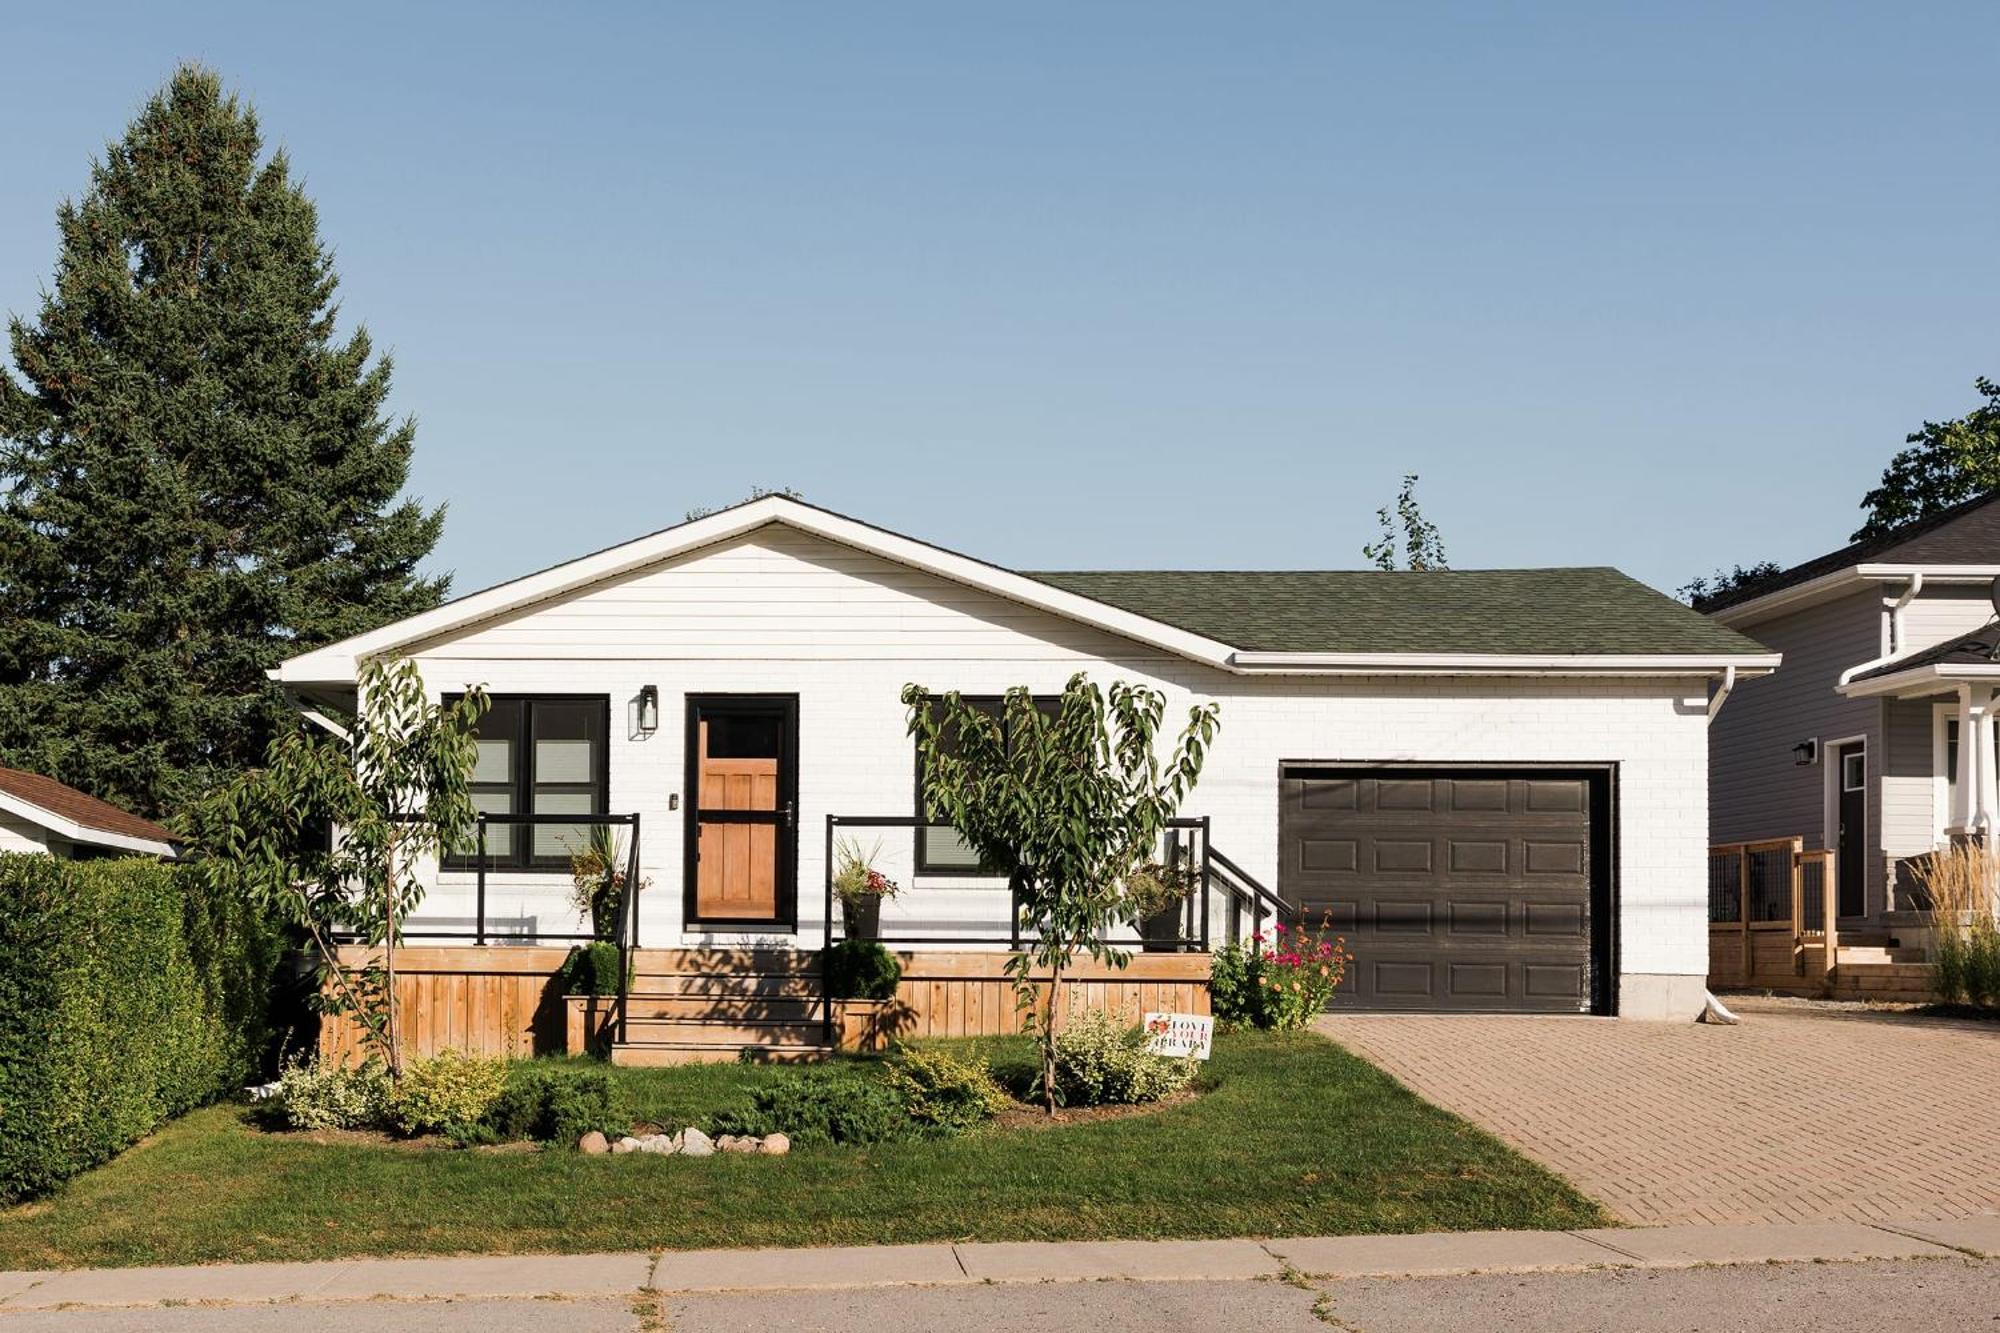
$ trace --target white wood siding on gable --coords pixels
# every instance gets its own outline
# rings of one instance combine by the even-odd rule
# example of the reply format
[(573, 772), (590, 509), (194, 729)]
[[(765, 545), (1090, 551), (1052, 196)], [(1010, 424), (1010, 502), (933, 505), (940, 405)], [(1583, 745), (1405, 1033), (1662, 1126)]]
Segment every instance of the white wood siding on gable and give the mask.
[(572, 657), (616, 658), (929, 659), (1081, 660), (1132, 655), (1159, 661), (1160, 651), (775, 523), (727, 543), (686, 554), (661, 566), (490, 622), (447, 641), (417, 648), (416, 655), (432, 658), (526, 659)]
[(1981, 628), (1994, 619), (1994, 611), (1987, 587), (1932, 586), (1911, 602), (1904, 612), (1904, 630), (1908, 640), (1906, 651), (1919, 650)]
[[(1616, 765), (1619, 802), (1617, 861), (1623, 971), (1691, 977), (1705, 975), (1706, 717), (1701, 679), (1237, 677), (787, 529), (775, 527), (422, 647), (413, 654), (435, 692), (479, 682), (495, 693), (603, 693), (611, 702), (609, 809), (642, 814), (642, 941), (653, 946), (744, 938), (682, 932), (686, 695), (701, 693), (781, 693), (799, 696), (799, 942), (819, 942), (827, 814), (914, 814), (914, 757), (898, 695), (906, 682), (987, 695), (1017, 685), (1052, 694), (1075, 672), (1154, 684), (1168, 694), (1168, 728), (1177, 729), (1193, 702), (1219, 701), (1222, 728), (1186, 814), (1212, 817), (1215, 844), (1272, 888), (1278, 887), (1278, 774), (1285, 761)], [(903, 933), (979, 930), (997, 942), (1006, 938), (1003, 886), (930, 878), (884, 906), (885, 929)], [(576, 930), (563, 876), (493, 875), (488, 884), (489, 915), (547, 931)], [(441, 875), (421, 916), (463, 922), (472, 915), (472, 876)], [(630, 728), (632, 702), (647, 684), (660, 689), (661, 727), (648, 737)], [(912, 834), (883, 832), (883, 869), (909, 885)]]
[(49, 850), (49, 836), (47, 831), (40, 826), (6, 811), (0, 811), (0, 852), (35, 853)]

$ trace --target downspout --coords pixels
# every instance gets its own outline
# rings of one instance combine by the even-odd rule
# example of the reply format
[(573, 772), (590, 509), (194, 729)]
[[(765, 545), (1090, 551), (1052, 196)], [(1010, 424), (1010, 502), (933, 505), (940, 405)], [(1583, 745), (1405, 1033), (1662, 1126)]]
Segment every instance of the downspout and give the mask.
[(1922, 571), (1911, 574), (1909, 585), (1896, 599), (1884, 603), (1884, 642), (1881, 655), (1874, 659), (1853, 665), (1842, 672), (1836, 683), (1836, 687), (1843, 687), (1858, 675), (1888, 664), (1908, 652), (1904, 620), (1904, 610), (1920, 593), (1925, 582)]
[(1736, 686), (1737, 667), (1729, 664), (1725, 669), (1721, 685), (1708, 702), (1707, 717), (1711, 723)]

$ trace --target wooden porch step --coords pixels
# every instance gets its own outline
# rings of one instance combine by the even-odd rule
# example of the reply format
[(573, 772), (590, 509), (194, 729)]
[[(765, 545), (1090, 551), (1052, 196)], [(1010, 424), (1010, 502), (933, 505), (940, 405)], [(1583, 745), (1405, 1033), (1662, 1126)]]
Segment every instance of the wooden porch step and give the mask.
[(715, 947), (711, 948), (639, 949), (632, 952), (634, 974), (652, 976), (695, 976), (740, 975), (817, 977), (819, 973), (820, 956), (817, 951), (762, 947)]
[(817, 1043), (824, 1030), (821, 1018), (786, 1020), (734, 1019), (723, 1017), (633, 1017), (625, 1023), (625, 1044), (657, 1043), (724, 1046), (732, 1050)]
[(633, 976), (627, 994), (659, 998), (676, 997), (719, 999), (732, 998), (747, 1000), (816, 997), (822, 992), (818, 976), (750, 975), (668, 975), (639, 973)]
[(665, 1067), (701, 1063), (737, 1063), (747, 1058), (754, 1062), (783, 1063), (804, 1063), (822, 1060), (831, 1056), (833, 1048), (820, 1044), (791, 1044), (745, 1048), (731, 1046), (647, 1041), (617, 1044), (611, 1050), (611, 1064), (629, 1067)]
[(813, 993), (744, 994), (730, 991), (654, 994), (634, 991), (627, 995), (627, 1011), (632, 1019), (725, 1019), (736, 1022), (799, 1022), (818, 1019), (823, 1002)]
[(1837, 951), (1837, 961), (1841, 966), (1924, 965), (1926, 951), (1917, 947), (1890, 947), (1874, 946), (1852, 947), (1842, 942)]

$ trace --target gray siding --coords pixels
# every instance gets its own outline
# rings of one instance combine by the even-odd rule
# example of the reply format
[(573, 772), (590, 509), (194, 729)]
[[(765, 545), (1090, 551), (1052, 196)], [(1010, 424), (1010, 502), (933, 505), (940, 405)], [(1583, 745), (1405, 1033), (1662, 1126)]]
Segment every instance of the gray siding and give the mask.
[[(1710, 735), (1710, 841), (1727, 842), (1801, 836), (1808, 847), (1824, 846), (1827, 752), (1818, 766), (1800, 767), (1794, 763), (1792, 747), (1804, 740), (1817, 737), (1825, 748), (1834, 739), (1859, 736), (1866, 739), (1871, 774), (1880, 773), (1884, 757), (1883, 709), (1877, 700), (1849, 700), (1834, 692), (1838, 677), (1847, 667), (1876, 658), (1879, 651), (1879, 593), (1869, 588), (1847, 597), (1759, 623), (1747, 632), (1784, 656), (1783, 666), (1771, 676), (1741, 682), (1715, 718)], [(1880, 852), (1882, 803), (1872, 791), (1869, 809), (1867, 885), (1870, 910), (1880, 910), (1885, 876)]]

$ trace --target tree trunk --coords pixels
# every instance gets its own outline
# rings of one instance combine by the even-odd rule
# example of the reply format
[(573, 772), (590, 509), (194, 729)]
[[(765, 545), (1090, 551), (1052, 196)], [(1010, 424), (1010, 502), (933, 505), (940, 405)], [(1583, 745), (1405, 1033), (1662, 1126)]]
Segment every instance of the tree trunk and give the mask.
[(1062, 959), (1058, 956), (1052, 963), (1047, 1005), (1042, 1028), (1043, 1054), (1043, 1081), (1047, 1114), (1052, 1118), (1056, 1112), (1056, 1069), (1055, 1034), (1056, 1013), (1061, 981)]
[(400, 1080), (402, 1064), (397, 1015), (398, 1010), (395, 985), (395, 954), (397, 929), (396, 910), (396, 837), (392, 827), (386, 839), (384, 896), (385, 904), (384, 969), (385, 977), (385, 1042), (391, 1081)]

